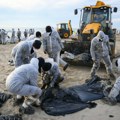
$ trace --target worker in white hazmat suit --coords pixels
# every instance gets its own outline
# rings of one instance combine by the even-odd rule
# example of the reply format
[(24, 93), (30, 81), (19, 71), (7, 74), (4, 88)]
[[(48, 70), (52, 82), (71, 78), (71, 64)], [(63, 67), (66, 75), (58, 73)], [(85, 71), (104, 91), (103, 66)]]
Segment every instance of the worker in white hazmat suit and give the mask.
[(98, 69), (99, 69), (101, 60), (103, 60), (104, 63), (106, 68), (107, 73), (109, 78), (115, 78), (115, 77), (112, 70), (112, 64), (110, 59), (110, 55), (108, 55), (112, 52), (111, 51), (109, 43), (109, 39), (107, 35), (105, 35), (103, 31), (99, 31), (97, 35), (97, 36), (92, 39), (91, 44), (90, 51), (93, 62), (94, 63), (91, 71), (91, 77), (94, 77)]
[(47, 53), (49, 57), (55, 59), (53, 60), (59, 64), (60, 51), (64, 48), (64, 47), (58, 34), (56, 31), (52, 31), (52, 30), (51, 26), (47, 26), (46, 28), (46, 32), (43, 36), (43, 45), (44, 53)]
[(27, 29), (25, 29), (24, 34), (25, 40), (26, 40), (28, 36), (28, 32)]
[[(17, 95), (16, 103), (18, 106), (21, 102), (22, 96), (25, 96), (26, 97), (21, 107), (20, 106), (20, 111), (25, 113), (26, 114), (33, 114), (34, 112), (34, 110), (30, 105), (33, 103), (37, 105), (40, 105), (40, 102), (39, 97), (41, 96), (42, 92), (41, 88), (38, 87), (38, 74), (41, 73), (41, 70), (45, 63), (43, 58), (39, 57), (41, 58), (32, 58), (29, 64), (22, 65), (14, 70), (15, 71), (11, 72), (9, 76), (7, 77), (6, 82), (6, 86), (7, 90), (13, 94)], [(33, 100), (31, 101), (27, 100), (29, 99)], [(48, 70), (50, 69), (49, 67)], [(47, 69), (46, 70), (47, 72)]]
[[(116, 80), (116, 81), (110, 92), (107, 97), (108, 97), (109, 102), (113, 105), (117, 103), (117, 97), (120, 93), (120, 78), (119, 76)], [(117, 60), (116, 60), (115, 64), (119, 72), (120, 72), (120, 58)], [(109, 92), (109, 87), (108, 87), (104, 90), (104, 94), (105, 93)]]
[(7, 44), (6, 43), (7, 32), (3, 29), (1, 31), (1, 40), (3, 45)]
[(53, 58), (56, 63), (58, 63), (58, 66), (60, 63), (63, 67), (63, 70), (66, 70), (68, 66), (68, 64), (63, 60), (62, 59), (60, 56), (60, 53), (61, 51), (64, 47), (62, 41), (61, 43), (61, 39), (57, 31), (56, 31), (52, 28), (50, 27), (52, 26), (46, 26), (46, 32), (43, 36), (43, 48), (45, 55), (47, 53), (50, 58)]
[(17, 35), (19, 43), (21, 40), (21, 32), (19, 28), (18, 27)]
[(12, 29), (11, 39), (10, 43), (15, 43), (15, 31), (16, 30)]
[(36, 50), (40, 49), (41, 45), (41, 41), (37, 40), (33, 40), (29, 41), (22, 41), (17, 44), (12, 50), (12, 56), (15, 66), (16, 67), (21, 66), (19, 65), (25, 64), (30, 62), (31, 58), (36, 57), (37, 57), (37, 55), (35, 51), (38, 51)]
[(64, 78), (61, 74), (61, 72), (57, 63), (55, 62), (54, 61), (52, 58), (48, 58), (46, 59), (45, 60), (45, 61), (48, 65), (51, 64), (50, 70), (46, 72), (48, 73), (45, 74), (45, 76), (43, 80), (43, 84), (42, 89), (45, 89), (45, 87), (56, 87), (60, 85), (58, 84), (64, 80)]

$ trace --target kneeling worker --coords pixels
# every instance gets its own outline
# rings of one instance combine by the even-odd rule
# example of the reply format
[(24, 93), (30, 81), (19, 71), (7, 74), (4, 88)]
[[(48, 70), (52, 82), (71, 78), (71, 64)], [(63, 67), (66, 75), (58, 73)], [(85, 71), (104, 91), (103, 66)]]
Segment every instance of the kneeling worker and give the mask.
[(46, 67), (45, 69), (44, 67), (44, 71), (46, 71), (46, 69), (49, 69), (47, 67), (50, 66), (51, 68), (50, 69), (45, 75), (43, 79), (43, 84), (42, 89), (45, 89), (47, 87), (45, 86), (50, 87), (56, 87), (60, 85), (58, 84), (64, 80), (64, 78), (61, 74), (61, 72), (57, 63), (55, 62), (54, 61), (52, 58), (49, 58), (45, 60), (46, 64), (46, 65), (48, 64), (48, 66), (47, 66)]
[[(24, 101), (22, 105), (19, 110), (26, 114), (33, 114), (34, 112), (34, 110), (30, 105), (34, 102), (34, 104), (38, 105), (40, 104), (39, 97), (40, 97), (42, 92), (41, 88), (38, 87), (38, 83), (37, 81), (39, 72), (40, 74), (42, 69), (42, 68), (45, 64), (44, 59), (42, 58), (32, 58), (29, 64), (22, 65), (14, 70), (7, 78), (6, 82), (6, 86), (7, 90), (13, 94), (17, 95), (17, 101), (15, 101), (19, 104), (21, 103), (19, 103), (22, 98), (22, 96), (27, 96), (29, 99), (29, 95), (31, 98), (35, 98), (33, 99), (35, 100), (31, 102), (26, 99)], [(48, 70), (50, 69), (49, 67)]]

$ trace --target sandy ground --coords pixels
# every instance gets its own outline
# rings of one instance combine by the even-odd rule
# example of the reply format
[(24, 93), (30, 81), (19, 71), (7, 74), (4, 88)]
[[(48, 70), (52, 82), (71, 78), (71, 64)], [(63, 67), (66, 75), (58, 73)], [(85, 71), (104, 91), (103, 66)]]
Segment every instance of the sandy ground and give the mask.
[[(39, 108), (34, 109), (36, 110), (36, 111), (34, 115), (29, 115), (31, 116), (25, 115), (23, 116), (23, 120), (120, 120), (120, 104), (114, 105), (116, 106), (111, 106), (104, 103), (100, 100), (99, 101), (95, 101), (99, 104), (95, 107), (97, 108), (89, 109), (85, 109), (76, 113), (64, 116), (60, 116), (56, 117), (47, 115), (46, 113)], [(65, 77), (65, 81), (60, 85), (66, 87), (77, 85), (84, 83), (84, 81), (90, 77), (90, 69), (92, 68), (85, 66), (71, 66), (64, 72), (62, 71)], [(8, 61), (11, 57), (10, 55), (12, 47), (13, 49), (14, 44), (8, 44), (6, 45), (0, 45), (0, 91), (3, 92), (7, 92), (5, 86), (5, 82), (7, 75), (15, 68), (12, 66), (8, 65)], [(0, 108), (0, 113), (5, 114), (11, 114), (18, 113), (18, 109), (16, 106), (16, 108), (12, 106), (12, 101), (10, 100), (4, 104), (2, 108)], [(118, 35), (117, 37), (116, 50), (116, 54), (119, 55), (120, 53), (120, 38)], [(100, 69), (98, 73), (97, 74), (102, 77), (105, 77), (106, 75), (105, 69)], [(41, 49), (39, 52), (39, 56), (43, 56), (46, 57), (43, 53)], [(116, 78), (118, 75), (119, 74), (116, 74)], [(114, 64), (114, 59), (113, 61), (113, 66)], [(113, 69), (115, 70), (114, 66)], [(111, 118), (110, 116), (111, 114)]]

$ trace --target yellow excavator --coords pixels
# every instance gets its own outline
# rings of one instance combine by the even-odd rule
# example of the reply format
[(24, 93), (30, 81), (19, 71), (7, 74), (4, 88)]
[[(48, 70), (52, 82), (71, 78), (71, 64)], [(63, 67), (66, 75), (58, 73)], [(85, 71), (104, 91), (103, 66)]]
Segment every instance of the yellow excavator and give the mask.
[(103, 32), (109, 36), (110, 45), (112, 50), (112, 54), (111, 57), (114, 57), (115, 55), (115, 45), (116, 39), (115, 35), (116, 33), (116, 29), (113, 29), (112, 26), (112, 17), (113, 12), (117, 12), (117, 8), (116, 7), (112, 8), (110, 5), (106, 5), (105, 3), (101, 1), (97, 1), (96, 4), (97, 5), (86, 6), (81, 9), (76, 9), (74, 10), (74, 14), (76, 15), (78, 14), (78, 10), (80, 10), (81, 14), (80, 15), (80, 26), (77, 32), (78, 32), (78, 40), (76, 41), (68, 41), (64, 42), (65, 50), (75, 55), (82, 54), (82, 53), (86, 53), (90, 54), (90, 46), (92, 38), (96, 36), (99, 31), (100, 30), (105, 31)]
[(61, 38), (69, 38), (69, 36), (71, 36), (73, 32), (72, 29), (71, 24), (71, 20), (69, 20), (68, 23), (61, 23), (57, 24), (57, 31), (59, 34)]

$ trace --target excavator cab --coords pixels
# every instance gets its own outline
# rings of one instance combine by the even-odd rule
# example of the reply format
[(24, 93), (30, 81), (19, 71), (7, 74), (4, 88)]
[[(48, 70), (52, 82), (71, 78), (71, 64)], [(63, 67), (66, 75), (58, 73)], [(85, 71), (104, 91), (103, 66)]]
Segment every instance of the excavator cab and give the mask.
[(71, 23), (70, 19), (68, 23), (61, 23), (57, 24), (57, 30), (61, 38), (69, 38), (70, 34), (71, 36), (73, 32), (72, 30)]
[(94, 30), (94, 34), (97, 34), (99, 30), (103, 30), (107, 35), (108, 28), (111, 28), (112, 23), (111, 22), (111, 8), (107, 6), (103, 7), (104, 6), (97, 8), (91, 8), (87, 7), (83, 8), (82, 16), (81, 20), (80, 24), (81, 22), (81, 26), (82, 30), (81, 28), (83, 34), (89, 34), (88, 31), (89, 33), (90, 29), (93, 29)]
[[(90, 36), (90, 31), (92, 30), (94, 35), (92, 35), (94, 37), (96, 34), (97, 36), (98, 31), (101, 30), (111, 38), (110, 35), (111, 34), (110, 31), (112, 31), (112, 22), (111, 18), (112, 12), (117, 12), (117, 8), (115, 7), (112, 11), (112, 7), (108, 5), (107, 6), (104, 2), (100, 1), (97, 1), (96, 5), (94, 6), (87, 6), (80, 10), (81, 11), (80, 20), (80, 29), (78, 31), (80, 32), (77, 34), (81, 34), (81, 36), (82, 40), (87, 41), (85, 40), (90, 40), (92, 39), (91, 35)], [(75, 14), (75, 16), (78, 12), (76, 8), (74, 12)], [(90, 37), (85, 37), (88, 36)]]

